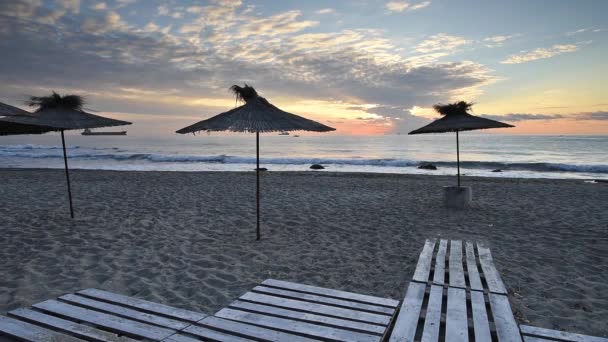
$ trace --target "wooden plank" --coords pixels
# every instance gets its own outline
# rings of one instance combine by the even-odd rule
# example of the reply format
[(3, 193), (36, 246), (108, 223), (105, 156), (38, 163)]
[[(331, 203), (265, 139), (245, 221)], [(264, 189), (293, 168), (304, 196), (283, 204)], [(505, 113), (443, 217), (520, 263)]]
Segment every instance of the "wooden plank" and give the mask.
[(202, 341), (198, 338), (195, 338), (184, 335), (178, 334), (177, 334), (169, 337), (162, 341), (165, 342), (200, 342)]
[(523, 339), (524, 342), (555, 342), (555, 340), (552, 340), (535, 337), (529, 336), (524, 336)]
[(432, 285), (431, 287), (429, 299), (426, 311), (425, 321), (423, 334), (421, 340), (423, 342), (435, 342), (439, 340), (439, 335), (441, 319), (442, 310), (443, 290), (443, 286)]
[[(265, 328), (258, 326), (220, 318), (212, 316), (209, 316), (197, 324), (212, 328), (244, 337), (250, 337), (264, 341), (273, 341), (308, 342), (317, 341), (319, 340), (305, 337)], [(183, 330), (184, 332), (196, 335), (199, 327), (198, 325), (193, 325)]]
[(433, 279), (433, 283), (439, 285), (444, 285), (445, 281), (445, 260), (447, 248), (447, 240), (441, 238), (438, 250), (435, 260), (435, 266)]
[(446, 341), (469, 341), (468, 332), (467, 307), (466, 306), (466, 292), (464, 289), (448, 287), (447, 307), (446, 320)]
[(281, 288), (294, 291), (306, 292), (319, 295), (361, 302), (371, 304), (391, 307), (395, 308), (399, 305), (399, 301), (391, 299), (384, 298), (348, 292), (312, 286), (290, 282), (271, 279), (267, 279), (261, 284), (268, 286)]
[(0, 337), (3, 335), (9, 336), (13, 338), (17, 338), (21, 340), (35, 342), (70, 342), (83, 341), (83, 340), (70, 336), (66, 335), (25, 322), (8, 317), (0, 316)]
[(408, 289), (401, 306), (392, 331), (389, 341), (392, 342), (406, 342), (414, 341), (420, 316), (420, 313), (427, 284), (414, 282), (410, 282)]
[(386, 325), (378, 325), (353, 321), (349, 320), (331, 317), (309, 313), (280, 308), (264, 305), (246, 302), (237, 300), (229, 305), (230, 308), (243, 310), (280, 317), (283, 318), (294, 319), (314, 323), (319, 323), (343, 329), (352, 330), (382, 335), (386, 331), (387, 327)]
[(384, 314), (389, 315), (393, 315), (396, 309), (381, 306), (359, 303), (346, 300), (338, 299), (316, 295), (302, 293), (293, 291), (285, 290), (262, 286), (257, 286), (252, 289), (252, 291), (265, 294), (290, 298), (312, 302), (350, 308), (358, 310)]
[(54, 330), (71, 334), (77, 337), (100, 342), (136, 342), (134, 340), (124, 336), (118, 336), (114, 334), (85, 325), (79, 324), (75, 322), (63, 319), (28, 309), (21, 308), (9, 312), (8, 315), (41, 326), (51, 328)]
[(204, 319), (208, 315), (196, 312), (173, 307), (157, 303), (136, 298), (96, 289), (87, 289), (76, 292), (80, 295), (121, 305), (136, 308), (140, 310), (158, 314), (174, 318), (191, 322), (196, 322)]
[(309, 337), (313, 337), (348, 342), (352, 341), (367, 342), (380, 342), (381, 335), (356, 332), (351, 330), (347, 330), (330, 327), (304, 322), (289, 319), (281, 318), (227, 308), (221, 310), (214, 315), (218, 317), (256, 325), (299, 335), (303, 335)]
[(499, 274), (494, 265), (492, 257), (489, 248), (485, 247), (479, 243), (477, 243), (477, 248), (479, 256), (480, 262), (489, 291), (493, 293), (503, 294), (507, 294), (507, 292)]
[[(524, 325), (520, 325), (520, 330), (523, 335), (528, 335), (535, 337), (545, 337), (551, 339), (555, 339), (567, 341), (582, 342), (608, 342), (608, 338), (597, 337), (554, 330)], [(527, 336), (524, 336), (525, 340)]]
[(285, 298), (271, 296), (252, 292), (248, 292), (239, 298), (239, 299), (252, 302), (271, 305), (289, 309), (298, 310), (330, 316), (364, 322), (385, 325), (389, 325), (391, 317), (386, 315), (364, 312), (355, 310), (336, 307), (328, 305), (312, 303), (308, 302)]
[(148, 338), (154, 340), (161, 340), (175, 333), (175, 330), (155, 326), (91, 310), (53, 300), (49, 300), (33, 305), (33, 307), (41, 310), (92, 324), (117, 332), (131, 336)]
[(450, 244), (449, 267), (449, 286), (455, 287), (466, 288), (466, 285), (464, 275), (462, 256), (462, 242), (459, 240), (452, 240)]
[(96, 310), (131, 319), (176, 330), (180, 330), (191, 324), (189, 323), (151, 314), (108, 303), (95, 300), (73, 294), (69, 294), (60, 297), (59, 299), (68, 303), (95, 309)]
[(479, 272), (477, 265), (476, 258), (474, 251), (474, 245), (470, 242), (466, 242), (466, 259), (467, 271), (469, 280), (470, 288), (473, 290), (484, 291)]
[(420, 254), (415, 272), (413, 278), (414, 281), (423, 282), (425, 283), (429, 281), (429, 277), (431, 268), (431, 265), (435, 243), (435, 240), (430, 240), (426, 239), (422, 252)]
[(493, 317), (499, 342), (520, 342), (522, 341), (520, 333), (509, 303), (508, 297), (504, 295), (499, 295), (490, 293), (489, 298)]
[(237, 336), (232, 334), (218, 331), (200, 326), (191, 326), (190, 333), (196, 337), (188, 336), (180, 333), (169, 337), (163, 342), (199, 342), (202, 340), (199, 338), (204, 338), (205, 341), (209, 340), (223, 342), (250, 342), (255, 340)]
[(490, 327), (486, 310), (485, 301), (483, 292), (475, 291), (470, 292), (472, 311), (475, 342), (488, 342), (492, 341), (492, 339), (490, 331)]

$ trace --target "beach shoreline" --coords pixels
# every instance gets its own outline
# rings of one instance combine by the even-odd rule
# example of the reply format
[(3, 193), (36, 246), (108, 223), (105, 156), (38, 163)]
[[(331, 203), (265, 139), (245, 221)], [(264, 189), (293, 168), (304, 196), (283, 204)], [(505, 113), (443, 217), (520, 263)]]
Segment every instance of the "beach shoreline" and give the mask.
[(508, 289), (517, 317), (531, 325), (608, 337), (608, 189), (606, 184), (569, 179), (462, 177), (463, 184), (473, 188), (473, 207), (462, 212), (442, 208), (442, 187), (456, 184), (455, 176), (341, 172), (263, 172), (261, 185), (262, 241), (255, 242), (255, 172), (171, 171), (122, 171), (70, 170), (76, 218), (70, 220), (63, 169), (0, 169), (1, 218), (0, 268), (5, 277), (0, 280), (0, 313), (81, 289), (94, 287), (211, 314), (268, 277), (392, 298), (401, 300), (426, 237), (486, 242), (491, 247), (496, 265)]

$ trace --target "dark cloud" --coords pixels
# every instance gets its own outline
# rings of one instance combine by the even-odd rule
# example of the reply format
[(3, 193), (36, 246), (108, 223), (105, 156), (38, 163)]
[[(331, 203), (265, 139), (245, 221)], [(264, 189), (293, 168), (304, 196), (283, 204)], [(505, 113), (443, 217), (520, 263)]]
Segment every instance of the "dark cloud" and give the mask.
[(578, 120), (608, 120), (608, 112), (602, 111), (597, 112), (584, 112), (568, 114), (537, 114), (517, 113), (513, 113), (502, 115), (492, 115), (486, 114), (480, 116), (490, 119), (502, 121), (507, 121), (511, 122), (524, 121), (547, 120), (569, 119)]
[(555, 114), (536, 114), (514, 113), (502, 115), (489, 115), (487, 114), (481, 115), (482, 117), (494, 120), (515, 122), (518, 121), (549, 120), (562, 119), (565, 117), (563, 115)]
[[(86, 11), (84, 7), (77, 13), (36, 5), (36, 1), (0, 1), (0, 49), (3, 53), (0, 65), (0, 90), (4, 96), (14, 98), (28, 94), (38, 94), (55, 88), (91, 94), (101, 104), (96, 106), (101, 110), (159, 114), (188, 114), (193, 110), (192, 106), (172, 105), (141, 101), (133, 93), (125, 92), (124, 87), (188, 97), (226, 98), (229, 85), (238, 82), (251, 82), (266, 96), (285, 96), (379, 104), (384, 111), (391, 106), (408, 109), (415, 105), (426, 106), (444, 99), (447, 93), (462, 92), (484, 85), (493, 79), (489, 70), (478, 64), (470, 62), (439, 63), (435, 62), (411, 63), (397, 55), (391, 55), (390, 63), (378, 57), (393, 54), (391, 43), (373, 33), (363, 30), (312, 35), (299, 33), (314, 23), (298, 20), (298, 10), (262, 19), (249, 17), (237, 10), (238, 3), (222, 7), (222, 2), (217, 3), (218, 8), (207, 8), (193, 21), (189, 33), (180, 34), (179, 30), (167, 31), (157, 27), (149, 30), (127, 22), (112, 10)], [(243, 22), (257, 22), (256, 35), (244, 35), (238, 29)], [(210, 13), (220, 13), (223, 20), (214, 25), (214, 17), (204, 18)], [(416, 120), (401, 113), (398, 120)], [(282, 22), (288, 17), (289, 23)]]
[(578, 117), (578, 119), (585, 120), (608, 120), (608, 111), (600, 111), (596, 112), (590, 112), (580, 113)]

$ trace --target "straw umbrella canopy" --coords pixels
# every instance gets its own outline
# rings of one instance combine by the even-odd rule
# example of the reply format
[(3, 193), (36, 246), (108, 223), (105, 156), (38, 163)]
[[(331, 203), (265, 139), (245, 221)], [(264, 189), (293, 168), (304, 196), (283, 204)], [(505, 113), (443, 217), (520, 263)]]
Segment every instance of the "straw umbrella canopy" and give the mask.
[(132, 124), (129, 122), (111, 119), (88, 113), (83, 110), (85, 102), (82, 96), (74, 95), (68, 95), (62, 96), (54, 92), (50, 95), (41, 97), (31, 97), (27, 103), (29, 106), (37, 108), (35, 112), (28, 116), (24, 115), (8, 116), (0, 119), (0, 135), (33, 134), (39, 134), (51, 131), (59, 131), (61, 135), (70, 209), (70, 216), (74, 218), (69, 172), (65, 142), (64, 131), (69, 130), (127, 125)]
[[(0, 122), (0, 135), (6, 135), (13, 134), (9, 132), (21, 132), (18, 134), (40, 134), (45, 133), (50, 131), (50, 129), (46, 127), (36, 125), (24, 124), (9, 122)], [(2, 118), (9, 117), (17, 116), (24, 117), (30, 117), (34, 116), (34, 114), (16, 107), (0, 102), (0, 121)]]
[(13, 106), (0, 102), (0, 117), (9, 116), (32, 116), (33, 114), (29, 112)]
[(473, 104), (462, 101), (450, 104), (439, 104), (432, 106), (438, 113), (442, 115), (442, 118), (436, 120), (427, 125), (408, 133), (410, 135), (418, 134), (456, 132), (457, 159), (458, 179), (458, 187), (460, 187), (460, 169), (459, 146), (459, 132), (464, 131), (495, 128), (504, 128), (515, 127), (512, 125), (493, 120), (472, 115), (468, 113)]
[(238, 100), (244, 101), (244, 104), (233, 109), (176, 131), (181, 134), (192, 133), (203, 131), (216, 131), (247, 132), (256, 134), (256, 212), (257, 216), (256, 235), (256, 240), (260, 240), (260, 194), (259, 137), (259, 133), (283, 131), (306, 131), (325, 132), (332, 131), (336, 129), (317, 122), (284, 111), (273, 105), (263, 97), (259, 96), (254, 88), (246, 84), (242, 87), (234, 85), (230, 88)]

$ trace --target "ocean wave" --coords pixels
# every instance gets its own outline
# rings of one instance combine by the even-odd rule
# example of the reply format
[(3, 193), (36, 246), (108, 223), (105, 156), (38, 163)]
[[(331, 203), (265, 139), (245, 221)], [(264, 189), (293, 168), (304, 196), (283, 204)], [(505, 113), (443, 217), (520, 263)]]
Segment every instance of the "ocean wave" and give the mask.
[[(255, 164), (256, 160), (254, 157), (248, 157), (224, 155), (206, 155), (208, 156), (151, 153), (129, 153), (117, 148), (83, 148), (76, 146), (70, 148), (69, 158), (77, 160), (87, 160), (127, 162), (158, 163), (210, 163), (233, 164)], [(415, 167), (422, 164), (430, 163), (439, 167), (456, 168), (456, 163), (451, 161), (429, 161), (389, 158), (363, 158), (359, 157), (343, 158), (310, 158), (302, 157), (282, 158), (262, 157), (259, 162), (268, 165), (302, 165), (311, 164), (383, 167)], [(469, 169), (490, 170), (499, 169), (506, 171), (560, 172), (587, 173), (608, 173), (608, 165), (602, 164), (578, 164), (539, 162), (530, 163), (516, 162), (512, 163), (489, 161), (465, 161), (460, 164), (462, 168)], [(0, 146), (0, 161), (4, 158), (19, 158), (46, 159), (63, 158), (63, 152), (60, 146), (20, 145)]]

